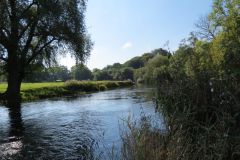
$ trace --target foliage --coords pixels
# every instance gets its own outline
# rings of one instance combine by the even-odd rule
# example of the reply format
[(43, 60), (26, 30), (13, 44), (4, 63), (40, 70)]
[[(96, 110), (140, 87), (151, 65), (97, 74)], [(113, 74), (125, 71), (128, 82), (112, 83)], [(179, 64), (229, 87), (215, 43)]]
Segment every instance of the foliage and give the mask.
[(71, 70), (71, 75), (73, 79), (78, 80), (91, 80), (93, 77), (92, 73), (85, 65), (79, 64), (77, 65), (72, 67)]
[(98, 69), (94, 69), (96, 70), (93, 70), (94, 80), (112, 80), (112, 77), (107, 71), (103, 70), (102, 71)]
[(152, 74), (150, 73), (154, 67), (157, 67), (161, 65), (156, 61), (163, 61), (160, 63), (167, 63), (169, 57), (170, 59), (171, 55), (168, 51), (167, 51), (163, 49), (159, 48), (161, 49), (156, 49), (149, 53), (145, 53), (141, 56), (135, 57), (122, 64), (118, 63), (114, 63), (113, 65), (109, 65), (102, 69), (103, 70), (97, 69), (93, 69), (94, 80), (130, 80), (143, 83), (145, 78), (146, 80), (147, 78), (152, 80)]
[(221, 47), (224, 57), (224, 68), (226, 73), (230, 76), (235, 79), (240, 79), (240, 39), (240, 29), (239, 31), (240, 25), (239, 0), (215, 0), (213, 10), (209, 16), (215, 26), (217, 26), (221, 31), (219, 36), (221, 36), (218, 41), (217, 40), (219, 46)]
[(161, 70), (164, 67), (169, 65), (169, 60), (167, 56), (157, 55), (155, 57), (150, 60), (149, 61), (145, 68), (145, 70), (144, 79), (146, 83), (150, 83), (154, 84), (155, 80), (154, 77), (155, 79), (158, 73), (157, 72)]
[(124, 63), (125, 66), (127, 67), (131, 67), (135, 69), (136, 69), (140, 68), (144, 66), (144, 63), (142, 59), (140, 58), (142, 57), (135, 57), (130, 60)]
[(41, 65), (39, 66), (34, 66), (30, 68), (26, 75), (24, 79), (25, 82), (48, 82), (61, 81), (65, 81), (70, 79), (70, 71), (64, 66), (58, 66), (58, 65), (50, 67), (47, 68)]
[(121, 80), (133, 80), (134, 72), (132, 68), (130, 67), (126, 67), (122, 69), (121, 72), (120, 71), (122, 78), (121, 76)]
[[(22, 80), (25, 82), (49, 82), (62, 81), (66, 81), (71, 79), (82, 80), (89, 80), (93, 79), (93, 77), (92, 73), (86, 66), (82, 65), (73, 66), (70, 72), (67, 68), (68, 67), (56, 65), (48, 67), (46, 67), (40, 64), (30, 65), (26, 72), (25, 78)], [(3, 75), (1, 79), (0, 77), (0, 81), (6, 82), (6, 76)]]

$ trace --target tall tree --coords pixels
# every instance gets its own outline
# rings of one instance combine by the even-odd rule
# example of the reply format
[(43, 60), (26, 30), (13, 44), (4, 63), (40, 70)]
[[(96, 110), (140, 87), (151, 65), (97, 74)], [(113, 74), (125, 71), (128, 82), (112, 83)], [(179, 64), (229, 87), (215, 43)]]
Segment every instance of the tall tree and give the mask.
[(7, 74), (8, 86), (6, 93), (7, 101), (9, 106), (19, 106), (15, 104), (20, 103), (20, 89), (21, 83), (24, 77), (25, 71), (28, 66), (35, 63), (36, 61), (44, 63), (48, 63), (54, 61), (57, 54), (62, 54), (61, 49), (67, 50), (80, 61), (84, 61), (90, 52), (92, 44), (86, 32), (84, 21), (84, 15), (86, 8), (86, 0), (0, 0), (0, 7), (0, 63), (4, 63), (4, 68)]
[(87, 66), (86, 66), (82, 64), (78, 64), (78, 65), (72, 67), (71, 70), (71, 74), (73, 79), (80, 80), (91, 80), (93, 77), (91, 70), (88, 69)]

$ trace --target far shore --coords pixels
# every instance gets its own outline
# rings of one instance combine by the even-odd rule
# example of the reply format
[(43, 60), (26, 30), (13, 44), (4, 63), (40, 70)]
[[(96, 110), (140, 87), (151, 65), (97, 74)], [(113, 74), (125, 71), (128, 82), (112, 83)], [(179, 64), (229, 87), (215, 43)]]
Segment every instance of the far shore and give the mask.
[[(22, 102), (26, 102), (44, 99), (51, 98), (59, 97), (72, 96), (80, 95), (88, 93), (96, 92), (101, 91), (118, 88), (133, 86), (135, 84), (131, 81), (83, 81), (69, 80), (71, 81), (61, 82), (54, 82), (32, 83), (22, 83), (21, 88), (21, 94)], [(5, 92), (7, 88), (7, 84), (5, 83), (0, 83), (0, 90), (1, 98), (0, 100), (1, 104), (4, 104), (4, 92)]]

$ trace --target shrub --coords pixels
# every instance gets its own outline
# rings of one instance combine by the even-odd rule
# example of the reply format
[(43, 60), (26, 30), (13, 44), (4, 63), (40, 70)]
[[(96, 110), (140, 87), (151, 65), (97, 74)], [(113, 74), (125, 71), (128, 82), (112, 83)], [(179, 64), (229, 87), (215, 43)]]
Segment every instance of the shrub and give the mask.
[(106, 85), (101, 84), (100, 86), (99, 84), (99, 90), (102, 91), (107, 90), (107, 89)]

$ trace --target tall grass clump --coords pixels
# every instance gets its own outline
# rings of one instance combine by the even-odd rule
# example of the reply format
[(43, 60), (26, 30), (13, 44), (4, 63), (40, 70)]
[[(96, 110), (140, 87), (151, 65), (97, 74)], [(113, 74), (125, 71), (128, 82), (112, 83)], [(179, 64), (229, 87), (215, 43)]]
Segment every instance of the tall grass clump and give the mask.
[(161, 128), (154, 126), (152, 121), (152, 117), (141, 114), (141, 118), (137, 121), (132, 119), (130, 117), (125, 121), (124, 122), (124, 129), (122, 129), (121, 139), (122, 141), (121, 153), (120, 154), (121, 160), (165, 160), (167, 156), (167, 151), (166, 146), (167, 138), (165, 133)]
[(131, 81), (81, 81), (71, 80), (66, 82), (65, 83), (65, 87), (69, 90), (75, 91), (79, 90), (83, 91), (88, 92), (100, 91), (110, 89), (121, 87), (133, 86), (133, 82)]
[(154, 129), (150, 124), (151, 119), (143, 116), (140, 122), (136, 122), (128, 121), (127, 125), (130, 131), (124, 133), (122, 139), (123, 144), (122, 147), (121, 158), (125, 160), (130, 159), (142, 160), (146, 159), (153, 160), (173, 160), (177, 159), (188, 160), (236, 160), (240, 159), (240, 102), (239, 100), (240, 96), (239, 83), (234, 79), (217, 79), (210, 76), (205, 72), (199, 74), (199, 78), (195, 79), (185, 76), (178, 77), (175, 73), (166, 77), (173, 77), (170, 79), (158, 80), (162, 83), (158, 85), (158, 109), (164, 117), (167, 128), (167, 132), (161, 132), (161, 130)]
[(180, 84), (178, 83), (168, 86), (168, 91), (159, 89), (159, 102), (161, 105), (160, 109), (164, 116), (168, 125), (169, 140), (167, 149), (169, 153), (167, 159), (176, 159), (197, 160), (201, 159), (208, 160), (235, 160), (240, 158), (240, 135), (239, 137), (240, 129), (240, 104), (236, 89), (233, 89), (233, 82), (222, 80), (215, 80), (208, 83), (199, 84), (197, 81), (185, 80)]
[(88, 92), (92, 91), (90, 92), (98, 91), (99, 89), (98, 87), (98, 83), (96, 82), (85, 81), (69, 80), (71, 81), (66, 81), (65, 84), (64, 84), (67, 90), (76, 91), (80, 91), (78, 90)]

